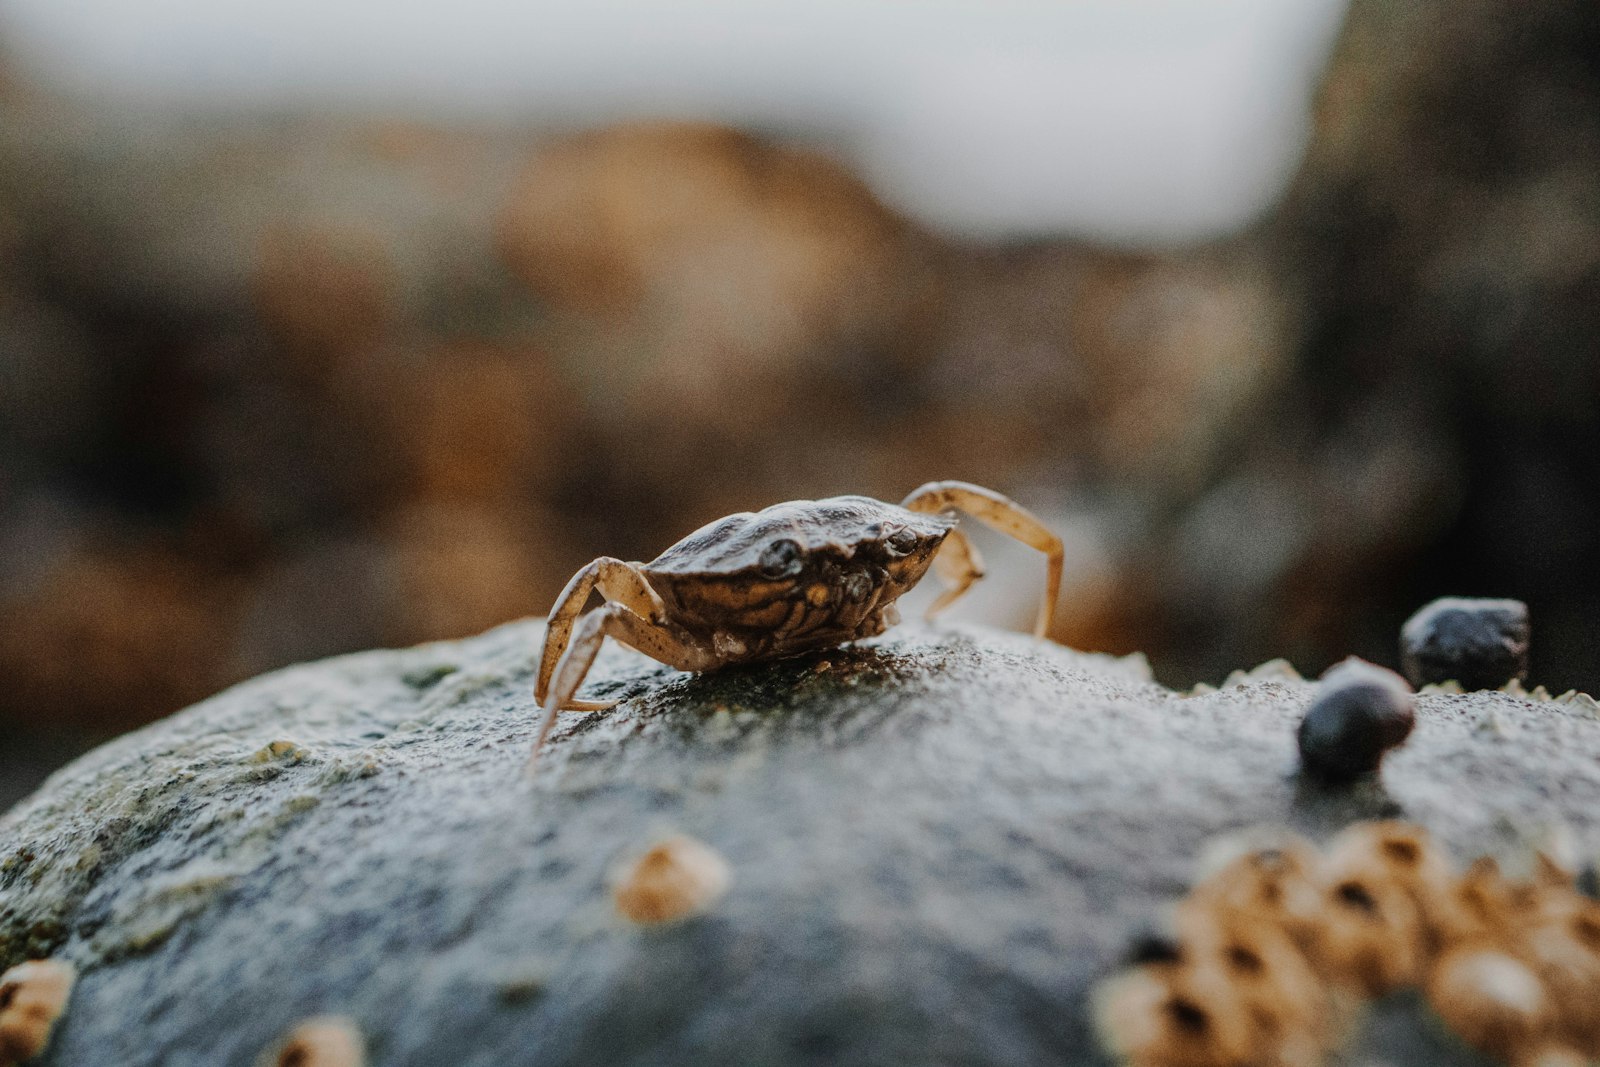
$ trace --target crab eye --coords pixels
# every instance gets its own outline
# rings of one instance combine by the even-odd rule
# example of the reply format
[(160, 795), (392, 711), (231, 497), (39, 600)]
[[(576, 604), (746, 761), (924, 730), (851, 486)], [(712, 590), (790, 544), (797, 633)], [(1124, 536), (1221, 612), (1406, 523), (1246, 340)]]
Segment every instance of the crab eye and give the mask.
[(766, 546), (760, 557), (760, 571), (766, 577), (775, 579), (796, 575), (802, 568), (802, 548), (796, 541), (789, 539), (779, 539)]
[(905, 555), (912, 551), (917, 542), (916, 534), (908, 528), (902, 527), (889, 534), (885, 542), (892, 555)]

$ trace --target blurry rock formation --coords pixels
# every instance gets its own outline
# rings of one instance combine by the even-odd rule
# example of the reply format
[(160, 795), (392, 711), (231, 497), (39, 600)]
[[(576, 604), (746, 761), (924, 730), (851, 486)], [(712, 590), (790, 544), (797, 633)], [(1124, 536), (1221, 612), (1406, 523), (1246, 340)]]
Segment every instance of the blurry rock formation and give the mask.
[(1148, 650), (1165, 681), (1184, 683), (1280, 653), (1311, 670), (1351, 652), (1391, 665), (1403, 617), (1435, 594), (1515, 596), (1533, 608), (1533, 683), (1591, 686), (1600, 667), (1594, 560), (1600, 557), (1600, 16), (1577, 0), (1527, 7), (1500, 0), (1395, 7), (1358, 0), (1323, 88), (1307, 163), (1281, 209), (1253, 232), (1204, 249), (1138, 254), (1066, 240), (983, 247), (929, 233), (883, 206), (830, 147), (699, 125), (636, 125), (586, 132), (447, 130), (357, 120), (168, 118), (65, 103), (11, 82), (0, 98), (0, 726), (14, 747), (41, 729), (105, 733), (144, 721), (272, 665), (353, 649), (461, 635), (546, 608), (567, 576), (598, 553), (647, 559), (702, 521), (782, 499), (858, 491), (894, 500), (927, 478), (965, 477), (1017, 494), (1063, 529), (1073, 553), (1056, 637), (1081, 648)]
[[(1185, 523), (1159, 549), (1158, 581), (1204, 584), (1189, 597), (1194, 620), (1169, 640), (1152, 640), (1200, 668), (1217, 648), (1201, 635), (1221, 629), (1245, 661), (1268, 649), (1316, 664), (1336, 648), (1393, 664), (1399, 626), (1413, 608), (1440, 594), (1511, 596), (1529, 603), (1534, 618), (1532, 675), (1556, 688), (1593, 685), (1600, 672), (1600, 309), (1600, 8), (1575, 0), (1524, 6), (1504, 0), (1398, 5), (1356, 0), (1320, 91), (1309, 155), (1283, 206), (1252, 240), (1272, 262), (1278, 303), (1288, 317), (1285, 387), (1269, 420), (1249, 428), (1198, 503), (1187, 509), (1199, 539), (1227, 537), (1258, 564), (1272, 545), (1280, 556), (1253, 587), (1223, 567), (1204, 568)], [(1163, 626), (1178, 617), (1156, 593)]]

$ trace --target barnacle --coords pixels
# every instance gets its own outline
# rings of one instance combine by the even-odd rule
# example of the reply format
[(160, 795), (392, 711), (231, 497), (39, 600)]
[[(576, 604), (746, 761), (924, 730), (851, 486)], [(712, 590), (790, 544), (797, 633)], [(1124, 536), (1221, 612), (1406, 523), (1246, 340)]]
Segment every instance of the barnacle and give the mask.
[(36, 960), (14, 966), (0, 975), (0, 1067), (8, 1067), (39, 1055), (48, 1044), (53, 1027), (65, 1008), (75, 980), (75, 971), (69, 964), (55, 960)]
[(706, 910), (727, 890), (730, 880), (728, 865), (717, 852), (699, 841), (679, 834), (654, 846), (623, 872), (614, 889), (614, 899), (618, 911), (634, 922), (650, 924), (674, 921)]
[(1320, 1062), (1341, 1029), (1341, 1013), (1332, 992), (1309, 961), (1298, 938), (1308, 936), (1319, 895), (1316, 854), (1302, 842), (1290, 840), (1233, 858), (1203, 883), (1175, 912), (1173, 937), (1159, 941), (1166, 951), (1141, 953), (1136, 966), (1104, 984), (1095, 994), (1095, 1021), (1105, 1043), (1118, 1056), (1141, 1067), (1209, 1067), (1213, 1064), (1265, 1063), (1309, 1066)]
[(1456, 877), (1446, 857), (1433, 845), (1425, 832), (1414, 825), (1393, 821), (1355, 823), (1336, 836), (1328, 846), (1325, 870), (1332, 881), (1351, 880), (1400, 890), (1415, 907), (1416, 922), (1405, 935), (1418, 951), (1429, 955), (1465, 925), (1452, 892)]
[(1516, 941), (1522, 958), (1545, 986), (1555, 1009), (1553, 1035), (1592, 1057), (1600, 1057), (1600, 904), (1574, 891), (1546, 888)]
[(1313, 939), (1321, 907), (1321, 858), (1309, 843), (1297, 838), (1286, 838), (1266, 847), (1252, 850), (1236, 857), (1218, 869), (1195, 889), (1193, 897), (1214, 900), (1216, 905), (1249, 915), (1282, 928), (1304, 949)]
[(1102, 1037), (1112, 1052), (1130, 1062), (1151, 1067), (1222, 1067), (1256, 1060), (1251, 1026), (1225, 972), (1213, 965), (1182, 960), (1174, 963), (1148, 965), (1116, 977), (1095, 991), (1095, 1014)]
[(1449, 949), (1432, 967), (1426, 983), (1426, 995), (1437, 1014), (1473, 1047), (1506, 1060), (1512, 1060), (1523, 1049), (1538, 1045), (1551, 1026), (1555, 1010), (1546, 989), (1532, 969), (1509, 953), (1484, 945), (1470, 945)]
[(1336, 1031), (1334, 1006), (1330, 991), (1285, 929), (1260, 920), (1250, 911), (1201, 906), (1178, 909), (1178, 926), (1184, 950), (1196, 964), (1218, 970), (1226, 977), (1253, 1049), (1267, 1051), (1267, 1062), (1316, 1062)]
[(362, 1034), (353, 1020), (342, 1016), (321, 1016), (306, 1020), (299, 1025), (274, 1048), (265, 1053), (258, 1062), (263, 1067), (362, 1067), (365, 1063), (365, 1049)]
[(1471, 1046), (1517, 1067), (1576, 1067), (1600, 1056), (1600, 902), (1579, 893), (1571, 873), (1541, 854), (1530, 878), (1509, 878), (1492, 858), (1481, 858), (1459, 876), (1421, 828), (1398, 822), (1366, 822), (1347, 827), (1322, 853), (1296, 839), (1235, 857), (1198, 883), (1175, 911), (1172, 934), (1160, 941), (1161, 951), (1141, 951), (1095, 991), (1096, 1020), (1105, 1046), (1133, 1067), (1203, 1067), (1224, 1063), (1314, 1067), (1338, 1045), (1360, 1000), (1418, 986), (1441, 1019)]
[(1423, 966), (1421, 913), (1404, 889), (1376, 872), (1334, 872), (1325, 892), (1323, 916), (1313, 956), (1326, 980), (1362, 995), (1376, 997), (1417, 982)]

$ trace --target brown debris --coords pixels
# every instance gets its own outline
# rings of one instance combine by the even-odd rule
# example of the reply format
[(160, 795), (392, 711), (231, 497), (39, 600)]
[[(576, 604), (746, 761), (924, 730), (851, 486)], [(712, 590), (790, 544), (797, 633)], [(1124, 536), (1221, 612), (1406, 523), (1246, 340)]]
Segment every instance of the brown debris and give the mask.
[(670, 922), (704, 912), (727, 891), (730, 881), (730, 872), (726, 861), (706, 844), (680, 834), (655, 845), (625, 872), (614, 889), (614, 901), (619, 912), (633, 922), (647, 924)]
[(322, 1016), (307, 1020), (298, 1026), (277, 1046), (264, 1055), (259, 1062), (262, 1067), (363, 1067), (365, 1060), (365, 1044), (359, 1028), (352, 1019), (341, 1016)]
[(893, 241), (901, 224), (853, 173), (822, 155), (774, 143), (716, 124), (663, 122), (624, 125), (574, 136), (541, 148), (530, 165), (502, 222), (501, 247), (509, 263), (536, 292), (555, 304), (596, 311), (630, 308), (670, 277), (661, 268), (710, 253), (714, 258), (699, 267), (734, 277), (738, 266), (763, 266), (760, 274), (745, 281), (808, 283), (793, 291), (802, 307), (819, 310), (828, 296), (847, 294), (850, 272), (862, 268), (852, 261)]
[(1177, 910), (1176, 940), (1165, 950), (1103, 983), (1097, 993), (1097, 1021), (1107, 1048), (1135, 1067), (1206, 1067), (1211, 1064), (1320, 1064), (1337, 1045), (1361, 1001), (1407, 987), (1420, 987), (1441, 1019), (1472, 1047), (1517, 1067), (1566, 1067), (1600, 1055), (1600, 904), (1576, 891), (1571, 874), (1541, 855), (1530, 879), (1510, 880), (1492, 859), (1481, 859), (1459, 877), (1419, 827), (1397, 822), (1367, 822), (1348, 827), (1321, 855), (1297, 840), (1239, 857), (1197, 885)]
[(55, 960), (37, 960), (19, 964), (0, 975), (0, 1067), (6, 1067), (26, 1061), (40, 1054), (48, 1044), (53, 1028), (66, 1006), (75, 980), (75, 970), (67, 963)]
[(424, 499), (468, 500), (495, 503), (516, 500), (524, 488), (554, 466), (559, 408), (572, 401), (551, 388), (545, 354), (534, 348), (459, 342), (440, 347), (391, 373), (395, 407), (385, 434), (409, 456), (411, 494)]

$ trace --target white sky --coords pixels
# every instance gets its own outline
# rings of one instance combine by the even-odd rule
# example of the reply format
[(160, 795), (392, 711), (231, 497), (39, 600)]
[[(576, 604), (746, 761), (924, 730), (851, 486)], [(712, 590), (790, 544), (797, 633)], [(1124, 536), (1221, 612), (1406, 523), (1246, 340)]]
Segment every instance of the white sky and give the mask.
[(0, 0), (0, 37), (26, 72), (71, 91), (173, 109), (360, 107), (449, 119), (574, 124), (637, 116), (702, 117), (838, 135), (885, 198), (937, 227), (981, 235), (1075, 232), (1132, 241), (1205, 237), (1245, 224), (1275, 197), (1300, 157), (1310, 92), (1346, 0), (573, 0)]

